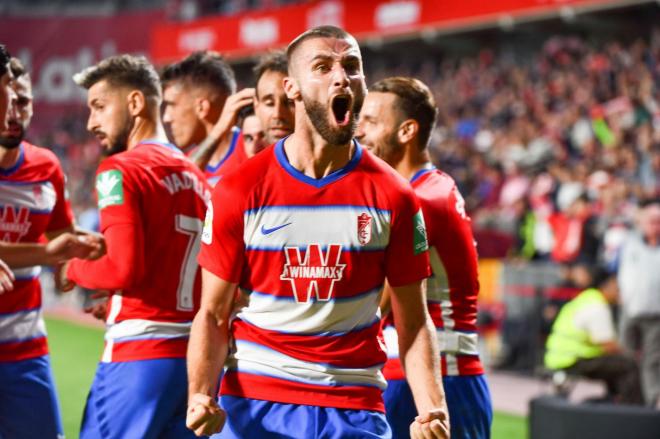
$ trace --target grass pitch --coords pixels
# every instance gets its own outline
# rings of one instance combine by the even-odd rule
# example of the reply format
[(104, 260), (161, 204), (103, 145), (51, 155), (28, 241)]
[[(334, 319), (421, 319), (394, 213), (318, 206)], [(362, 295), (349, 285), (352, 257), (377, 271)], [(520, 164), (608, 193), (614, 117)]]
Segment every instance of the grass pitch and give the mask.
[[(80, 424), (87, 394), (93, 379), (97, 364), (102, 352), (103, 342), (103, 330), (91, 328), (55, 318), (46, 319), (52, 363), (59, 396), (65, 433), (68, 439), (78, 439)], [(492, 439), (526, 439), (527, 433), (526, 418), (496, 412), (492, 430)]]

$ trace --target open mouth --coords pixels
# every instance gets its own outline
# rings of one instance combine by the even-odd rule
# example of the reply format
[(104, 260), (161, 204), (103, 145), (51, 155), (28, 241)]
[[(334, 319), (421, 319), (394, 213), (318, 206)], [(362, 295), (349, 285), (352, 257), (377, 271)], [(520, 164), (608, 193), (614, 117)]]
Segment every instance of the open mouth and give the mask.
[(351, 101), (349, 96), (345, 95), (338, 95), (333, 98), (331, 107), (336, 123), (341, 126), (348, 124), (350, 117), (350, 105)]
[(7, 129), (4, 133), (5, 134), (9, 136), (16, 136), (20, 135), (22, 131), (20, 125), (13, 123), (9, 123)]

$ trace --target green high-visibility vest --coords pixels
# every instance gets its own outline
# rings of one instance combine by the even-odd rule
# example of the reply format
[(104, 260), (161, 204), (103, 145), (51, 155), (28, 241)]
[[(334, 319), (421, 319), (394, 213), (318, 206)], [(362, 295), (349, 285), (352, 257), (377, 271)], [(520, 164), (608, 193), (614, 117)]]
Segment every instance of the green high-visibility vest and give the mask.
[(587, 331), (576, 327), (575, 322), (575, 316), (578, 311), (588, 307), (600, 304), (608, 305), (605, 298), (599, 290), (591, 288), (582, 292), (572, 300), (564, 305), (561, 309), (552, 327), (551, 333), (546, 342), (546, 352), (544, 360), (545, 366), (550, 369), (564, 369), (573, 365), (580, 359), (589, 359), (601, 356), (604, 352), (600, 346), (591, 342)]

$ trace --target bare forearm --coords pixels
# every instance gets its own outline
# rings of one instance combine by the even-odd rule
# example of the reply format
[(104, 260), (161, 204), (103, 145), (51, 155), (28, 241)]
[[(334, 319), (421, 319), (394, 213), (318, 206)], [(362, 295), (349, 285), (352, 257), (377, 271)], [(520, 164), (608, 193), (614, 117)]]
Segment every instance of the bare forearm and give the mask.
[(190, 158), (193, 162), (200, 170), (204, 171), (220, 144), (223, 137), (210, 133), (194, 151)]
[(425, 319), (415, 326), (403, 331), (408, 333), (402, 338), (399, 334), (401, 358), (408, 382), (414, 397), (417, 408), (420, 414), (436, 408), (445, 406), (445, 398), (442, 382), (436, 336), (430, 319), (427, 314)]
[(36, 243), (2, 243), (0, 246), (0, 259), (4, 260), (11, 268), (20, 268), (38, 265), (51, 265), (57, 262), (47, 254), (45, 245)]
[(189, 386), (189, 397), (197, 393), (213, 396), (217, 385), (217, 381), (226, 358), (228, 343), (227, 323), (218, 321), (213, 314), (202, 310), (198, 313), (193, 321), (187, 355), (187, 363)]

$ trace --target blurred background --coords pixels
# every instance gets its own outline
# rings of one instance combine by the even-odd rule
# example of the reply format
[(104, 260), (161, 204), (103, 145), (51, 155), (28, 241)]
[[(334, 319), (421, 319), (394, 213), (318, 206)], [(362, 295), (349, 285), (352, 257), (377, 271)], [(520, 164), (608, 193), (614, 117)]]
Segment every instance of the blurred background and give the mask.
[[(157, 66), (177, 60), (195, 50), (214, 49), (224, 54), (235, 68), (240, 86), (253, 86), (251, 68), (256, 58), (270, 49), (283, 47), (305, 29), (322, 24), (337, 24), (356, 36), (362, 47), (368, 84), (390, 75), (415, 75), (431, 86), (441, 111), (430, 147), (434, 163), (457, 181), (471, 217), (480, 257), (480, 324), (483, 358), (489, 367), (496, 410), (516, 415), (510, 419), (500, 414), (499, 437), (524, 437), (524, 418), (529, 398), (545, 386), (538, 373), (542, 362), (544, 341), (559, 307), (586, 287), (574, 273), (575, 267), (600, 265), (616, 273), (620, 246), (636, 223), (638, 201), (660, 196), (660, 7), (656, 1), (532, 0), (425, 0), (359, 1), (337, 0), (1, 0), (0, 41), (26, 64), (34, 82), (35, 116), (27, 140), (55, 151), (62, 161), (78, 222), (84, 227), (95, 228), (97, 220), (92, 180), (100, 157), (100, 145), (85, 132), (84, 92), (70, 79), (74, 73), (110, 55), (127, 52), (146, 54)], [(87, 322), (80, 314), (80, 299), (50, 297), (51, 315)]]

